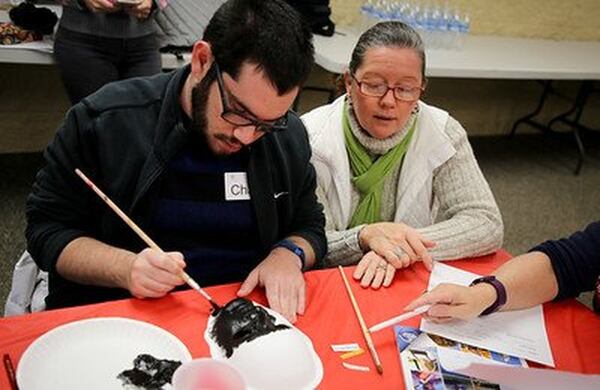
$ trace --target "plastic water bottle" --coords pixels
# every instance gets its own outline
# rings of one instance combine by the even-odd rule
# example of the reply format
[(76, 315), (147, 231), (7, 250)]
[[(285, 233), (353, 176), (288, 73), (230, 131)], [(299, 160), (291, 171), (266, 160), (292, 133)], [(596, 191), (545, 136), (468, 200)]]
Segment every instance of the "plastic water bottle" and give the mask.
[(465, 38), (470, 32), (470, 19), (469, 15), (466, 11), (462, 13), (457, 13), (457, 20), (458, 32), (456, 46), (457, 49), (461, 49), (464, 44)]
[(440, 32), (440, 48), (445, 49), (451, 49), (453, 46), (453, 37), (452, 33), (450, 29), (451, 19), (451, 14), (448, 0), (446, 1), (444, 7), (440, 9), (440, 14), (438, 22), (438, 29)]
[(402, 13), (402, 21), (417, 30), (417, 21), (418, 15), (420, 11), (418, 4), (410, 2), (406, 2), (403, 8)]
[(452, 7), (449, 0), (440, 3), (436, 0), (429, 0), (425, 2), (417, 0), (396, 1), (392, 0), (366, 0), (360, 8), (361, 16), (361, 32), (381, 21), (390, 20), (401, 21), (416, 29), (423, 39), (425, 46), (429, 49), (459, 49), (462, 45), (464, 38), (470, 31), (470, 19), (467, 12), (462, 12), (456, 7)]
[(444, 48), (443, 42), (444, 38), (444, 33), (445, 27), (443, 24), (443, 12), (435, 2), (429, 7), (428, 17), (426, 25), (427, 34), (429, 35), (429, 44), (431, 48), (437, 49)]
[(433, 49), (461, 49), (465, 37), (470, 31), (470, 19), (467, 12), (461, 13), (457, 8), (453, 10), (450, 1), (446, 0), (442, 6), (434, 3), (427, 12), (427, 22), (424, 26), (425, 41), (428, 48)]

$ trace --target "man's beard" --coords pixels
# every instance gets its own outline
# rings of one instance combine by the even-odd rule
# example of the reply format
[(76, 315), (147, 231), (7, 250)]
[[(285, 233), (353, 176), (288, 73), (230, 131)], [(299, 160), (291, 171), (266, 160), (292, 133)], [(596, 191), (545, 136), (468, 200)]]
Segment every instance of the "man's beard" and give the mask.
[[(207, 104), (210, 92), (210, 87), (216, 80), (216, 74), (214, 69), (212, 66), (205, 76), (192, 90), (192, 122), (191, 124), (193, 132), (203, 137), (209, 150), (216, 156), (224, 156), (221, 154), (216, 153), (216, 151), (211, 149), (208, 131)], [(220, 140), (225, 141), (231, 144), (241, 144), (238, 140), (221, 133), (217, 133), (213, 136)]]
[(197, 85), (193, 87), (191, 96), (192, 100), (192, 123), (191, 121), (192, 130), (197, 134), (202, 136), (208, 143), (207, 134), (207, 125), (208, 125), (206, 109), (210, 90), (210, 85), (216, 80), (214, 73), (210, 70), (201, 81)]

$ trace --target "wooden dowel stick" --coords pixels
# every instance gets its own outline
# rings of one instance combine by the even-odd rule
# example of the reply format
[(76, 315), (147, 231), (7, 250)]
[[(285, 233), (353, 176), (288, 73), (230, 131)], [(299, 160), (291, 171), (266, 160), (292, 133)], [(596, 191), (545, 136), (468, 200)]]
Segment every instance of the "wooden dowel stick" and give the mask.
[[(165, 253), (140, 227), (132, 220), (102, 191), (79, 169), (75, 169), (76, 174), (113, 210), (150, 248)], [(209, 294), (204, 291), (194, 279), (189, 276), (185, 271), (182, 271), (181, 277), (188, 285), (198, 292), (205, 298), (208, 300), (214, 309), (218, 310), (220, 307), (212, 298)]]
[(375, 348), (368, 329), (363, 318), (357, 303), (348, 281), (342, 267), (338, 266), (339, 271), (341, 275), (352, 304), (354, 311), (359, 322), (360, 326), (362, 332), (369, 351), (376, 367), (378, 373), (383, 375), (383, 369), (379, 357)]

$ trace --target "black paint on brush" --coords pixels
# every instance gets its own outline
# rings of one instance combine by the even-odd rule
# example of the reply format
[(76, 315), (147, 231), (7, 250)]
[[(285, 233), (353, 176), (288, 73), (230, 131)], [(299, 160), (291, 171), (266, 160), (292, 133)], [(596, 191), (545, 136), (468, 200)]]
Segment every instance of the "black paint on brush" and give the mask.
[(231, 357), (235, 349), (245, 342), (249, 342), (259, 337), (275, 331), (291, 328), (287, 325), (281, 324), (275, 325), (275, 317), (271, 315), (263, 308), (254, 304), (248, 300), (243, 298), (236, 298), (228, 303), (218, 311), (213, 312), (212, 316), (217, 316), (212, 330), (211, 328), (211, 335), (216, 341), (219, 346), (225, 350), (227, 358)]
[(221, 310), (221, 306), (219, 306), (214, 300), (210, 299), (209, 301), (213, 309), (212, 313), (210, 314), (215, 315)]

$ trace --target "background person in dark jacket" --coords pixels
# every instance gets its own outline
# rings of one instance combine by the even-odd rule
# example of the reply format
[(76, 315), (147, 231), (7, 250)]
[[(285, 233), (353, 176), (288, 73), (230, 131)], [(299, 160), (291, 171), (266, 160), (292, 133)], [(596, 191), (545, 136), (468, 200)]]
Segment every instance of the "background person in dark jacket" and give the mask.
[(576, 297), (579, 293), (595, 289), (594, 304), (597, 313), (600, 308), (598, 300), (600, 292), (597, 284), (600, 276), (600, 220), (589, 225), (585, 230), (578, 232), (567, 238), (545, 242), (533, 248), (529, 253), (516, 257), (497, 269), (493, 274), (496, 282), (486, 278), (479, 283), (468, 287), (451, 284), (441, 284), (407, 306), (405, 310), (411, 310), (426, 304), (433, 304), (425, 316), (435, 321), (443, 321), (451, 319), (469, 319), (498, 310), (516, 310), (528, 308), (548, 301)]
[[(296, 12), (281, 0), (230, 0), (212, 18), (201, 41), (195, 44), (190, 65), (171, 73), (113, 83), (74, 106), (45, 154), (47, 164), (38, 174), (27, 204), (27, 247), (40, 267), (50, 272), (48, 309), (128, 297), (160, 297), (183, 283), (179, 275), (183, 269), (203, 286), (244, 280), (238, 295), (247, 295), (257, 286), (264, 286), (269, 305), (292, 321), (305, 310), (305, 287), (302, 272), (325, 255), (324, 215), (315, 195), (315, 173), (310, 161), (310, 149), (305, 129), (296, 115), (288, 110), (311, 69), (313, 58), (311, 35)], [(147, 247), (73, 172), (78, 167), (169, 254), (162, 254)]]

